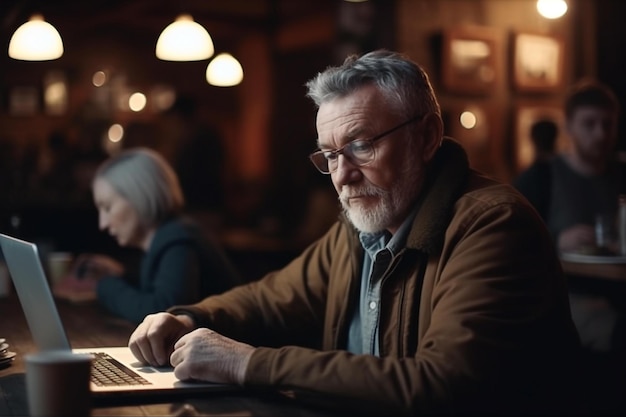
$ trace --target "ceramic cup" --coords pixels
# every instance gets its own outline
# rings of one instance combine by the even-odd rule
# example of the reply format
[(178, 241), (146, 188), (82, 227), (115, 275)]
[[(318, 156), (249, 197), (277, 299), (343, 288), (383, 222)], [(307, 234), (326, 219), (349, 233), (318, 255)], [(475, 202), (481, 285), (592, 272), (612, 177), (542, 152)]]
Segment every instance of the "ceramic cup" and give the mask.
[(30, 416), (90, 416), (90, 379), (92, 355), (88, 354), (77, 354), (70, 351), (45, 351), (25, 356), (26, 372), (26, 383), (28, 403)]
[(48, 261), (49, 279), (52, 286), (58, 284), (70, 271), (72, 265), (73, 259), (72, 254), (68, 252), (51, 252), (48, 256)]

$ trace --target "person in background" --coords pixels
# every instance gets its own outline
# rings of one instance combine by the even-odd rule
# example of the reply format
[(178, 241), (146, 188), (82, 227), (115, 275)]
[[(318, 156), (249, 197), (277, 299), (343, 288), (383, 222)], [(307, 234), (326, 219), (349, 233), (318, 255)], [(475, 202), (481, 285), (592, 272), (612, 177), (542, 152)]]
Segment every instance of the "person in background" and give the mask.
[(54, 291), (58, 297), (93, 296), (110, 311), (135, 323), (139, 322), (148, 314), (161, 311), (179, 303), (192, 303), (212, 294), (218, 294), (239, 283), (238, 274), (216, 242), (191, 220), (183, 215), (184, 199), (177, 177), (170, 165), (156, 151), (139, 147), (126, 150), (107, 160), (98, 168), (92, 183), (93, 198), (99, 214), (99, 228), (106, 231), (115, 238), (120, 246), (140, 249), (144, 254), (141, 260), (138, 286), (134, 286), (124, 277), (125, 271), (124, 265), (108, 256), (100, 254), (83, 254), (79, 256), (71, 273)]
[[(619, 103), (615, 93), (606, 85), (594, 79), (583, 79), (571, 86), (564, 100), (565, 128), (571, 143), (569, 150), (556, 156), (552, 161), (550, 209), (547, 223), (559, 251), (590, 255), (615, 255), (617, 251), (616, 242), (611, 241), (616, 237), (616, 218), (619, 200), (621, 174), (616, 149), (618, 134)], [(609, 282), (593, 277), (586, 278), (571, 275), (568, 279), (570, 303), (573, 319), (579, 333), (585, 354), (585, 359), (592, 373), (589, 378), (595, 381), (593, 389), (607, 397), (601, 403), (612, 408), (612, 403), (623, 403), (616, 408), (623, 410), (626, 362), (626, 294), (621, 284)]]
[(531, 165), (517, 176), (513, 182), (513, 184), (528, 200), (537, 210), (543, 219), (546, 220), (548, 215), (550, 190), (551, 184), (551, 161), (555, 154), (555, 145), (558, 135), (559, 129), (555, 122), (549, 119), (540, 119), (531, 126), (530, 135), (535, 151), (535, 158)]
[(595, 225), (597, 219), (603, 216), (612, 224), (617, 213), (620, 177), (616, 158), (617, 130), (619, 106), (616, 96), (607, 86), (594, 80), (584, 79), (572, 86), (566, 97), (564, 106), (566, 131), (571, 141), (571, 147), (567, 152), (557, 155), (552, 164), (550, 206), (547, 221), (548, 226), (555, 240), (558, 250), (564, 252), (587, 251), (597, 249)]
[(328, 68), (307, 83), (308, 95), (317, 105), (318, 150), (309, 157), (319, 171), (330, 176), (344, 211), (339, 220), (288, 265), (253, 282), (192, 305), (180, 306), (146, 317), (129, 338), (129, 347), (140, 362), (155, 365), (173, 364), (177, 378), (239, 384), (250, 389), (275, 389), (300, 399), (355, 413), (364, 411), (377, 415), (415, 415), (452, 414), (491, 415), (539, 413), (549, 415), (567, 409), (566, 401), (579, 399), (571, 385), (580, 344), (570, 314), (565, 281), (548, 231), (527, 201), (512, 186), (492, 180), (471, 169), (464, 149), (452, 138), (444, 138), (440, 108), (426, 72), (409, 58), (391, 51), (376, 50), (359, 57), (350, 55), (341, 66)]

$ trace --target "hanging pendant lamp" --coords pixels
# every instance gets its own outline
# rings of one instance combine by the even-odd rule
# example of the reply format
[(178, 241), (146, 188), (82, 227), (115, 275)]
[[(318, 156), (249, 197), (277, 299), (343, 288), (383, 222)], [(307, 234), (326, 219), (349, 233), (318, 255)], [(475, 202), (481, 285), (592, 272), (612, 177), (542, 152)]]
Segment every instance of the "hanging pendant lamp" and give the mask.
[(21, 25), (12, 36), (9, 44), (8, 53), (11, 58), (19, 60), (36, 61), (54, 60), (62, 56), (64, 51), (62, 39), (57, 30), (50, 24), (44, 21), (43, 15), (36, 14), (31, 17), (29, 21)]
[(214, 49), (213, 42), (209, 34), (203, 26), (194, 21), (190, 14), (182, 14), (176, 18), (176, 20), (165, 28), (159, 36), (156, 47), (156, 55), (160, 60), (175, 61), (197, 61), (210, 58), (214, 53)]
[(208, 83), (215, 86), (227, 87), (240, 84), (243, 79), (243, 70), (241, 65), (238, 60), (234, 58), (231, 54), (225, 53), (218, 54), (208, 65), (206, 72), (206, 78)]

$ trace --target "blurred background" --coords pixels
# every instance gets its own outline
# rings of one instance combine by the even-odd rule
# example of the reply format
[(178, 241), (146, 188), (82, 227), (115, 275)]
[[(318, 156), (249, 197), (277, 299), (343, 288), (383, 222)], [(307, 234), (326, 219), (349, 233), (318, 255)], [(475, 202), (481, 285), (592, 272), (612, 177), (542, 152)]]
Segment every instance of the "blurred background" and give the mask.
[[(218, 233), (228, 250), (272, 267), (284, 261), (322, 233), (338, 212), (329, 177), (318, 174), (306, 157), (315, 147), (315, 107), (305, 96), (304, 83), (327, 66), (340, 63), (347, 55), (384, 47), (405, 53), (421, 64), (430, 75), (442, 106), (447, 132), (467, 146), (473, 167), (508, 182), (534, 157), (527, 129), (539, 117), (549, 117), (562, 124), (560, 103), (567, 86), (582, 77), (596, 77), (613, 88), (622, 101), (626, 95), (625, 28), (626, 2), (610, 0), (559, 0), (567, 9), (560, 17), (546, 17), (539, 13), (537, 0), (380, 0), (358, 1), (328, 0), (74, 0), (56, 1), (2, 0), (0, 7), (0, 37), (4, 46), (0, 63), (0, 231), (46, 242), (52, 250), (81, 251), (120, 250), (98, 227), (89, 187), (94, 168), (107, 156), (129, 146), (149, 146), (161, 152), (176, 166), (187, 196), (190, 212)], [(192, 61), (173, 61), (156, 57), (157, 40), (165, 28), (185, 13), (209, 32), (215, 50), (210, 57)], [(7, 52), (14, 32), (36, 14), (55, 27), (63, 41), (63, 53), (59, 58), (37, 61), (11, 58)], [(223, 52), (237, 59), (243, 71), (243, 79), (228, 86), (212, 85), (207, 79), (207, 69)], [(622, 133), (616, 158), (625, 147)]]

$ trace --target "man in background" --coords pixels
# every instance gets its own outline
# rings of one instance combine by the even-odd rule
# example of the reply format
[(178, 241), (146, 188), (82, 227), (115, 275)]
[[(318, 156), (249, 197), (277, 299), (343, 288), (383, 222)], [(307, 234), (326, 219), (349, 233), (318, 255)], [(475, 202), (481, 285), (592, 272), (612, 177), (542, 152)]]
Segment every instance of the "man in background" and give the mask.
[(618, 205), (619, 183), (620, 177), (616, 158), (617, 124), (619, 113), (618, 101), (613, 92), (604, 84), (591, 80), (582, 80), (571, 88), (566, 98), (564, 107), (566, 131), (571, 141), (571, 146), (568, 151), (559, 155), (553, 160), (548, 218), (548, 226), (559, 250), (563, 252), (578, 251), (587, 251), (597, 249), (595, 224), (598, 219), (607, 218), (611, 224), (615, 219)]
[[(617, 215), (621, 176), (616, 149), (618, 137), (618, 120), (620, 108), (617, 97), (609, 87), (595, 80), (585, 79), (573, 85), (566, 96), (564, 107), (566, 131), (571, 141), (570, 149), (554, 158), (552, 164), (550, 208), (547, 223), (559, 251), (591, 255), (617, 255)], [(579, 333), (594, 381), (593, 388), (607, 398), (602, 403), (607, 407), (613, 407), (612, 402), (621, 402), (623, 410), (623, 390), (626, 372), (626, 292), (620, 283), (607, 282), (594, 276), (585, 278), (568, 276), (572, 316)]]

